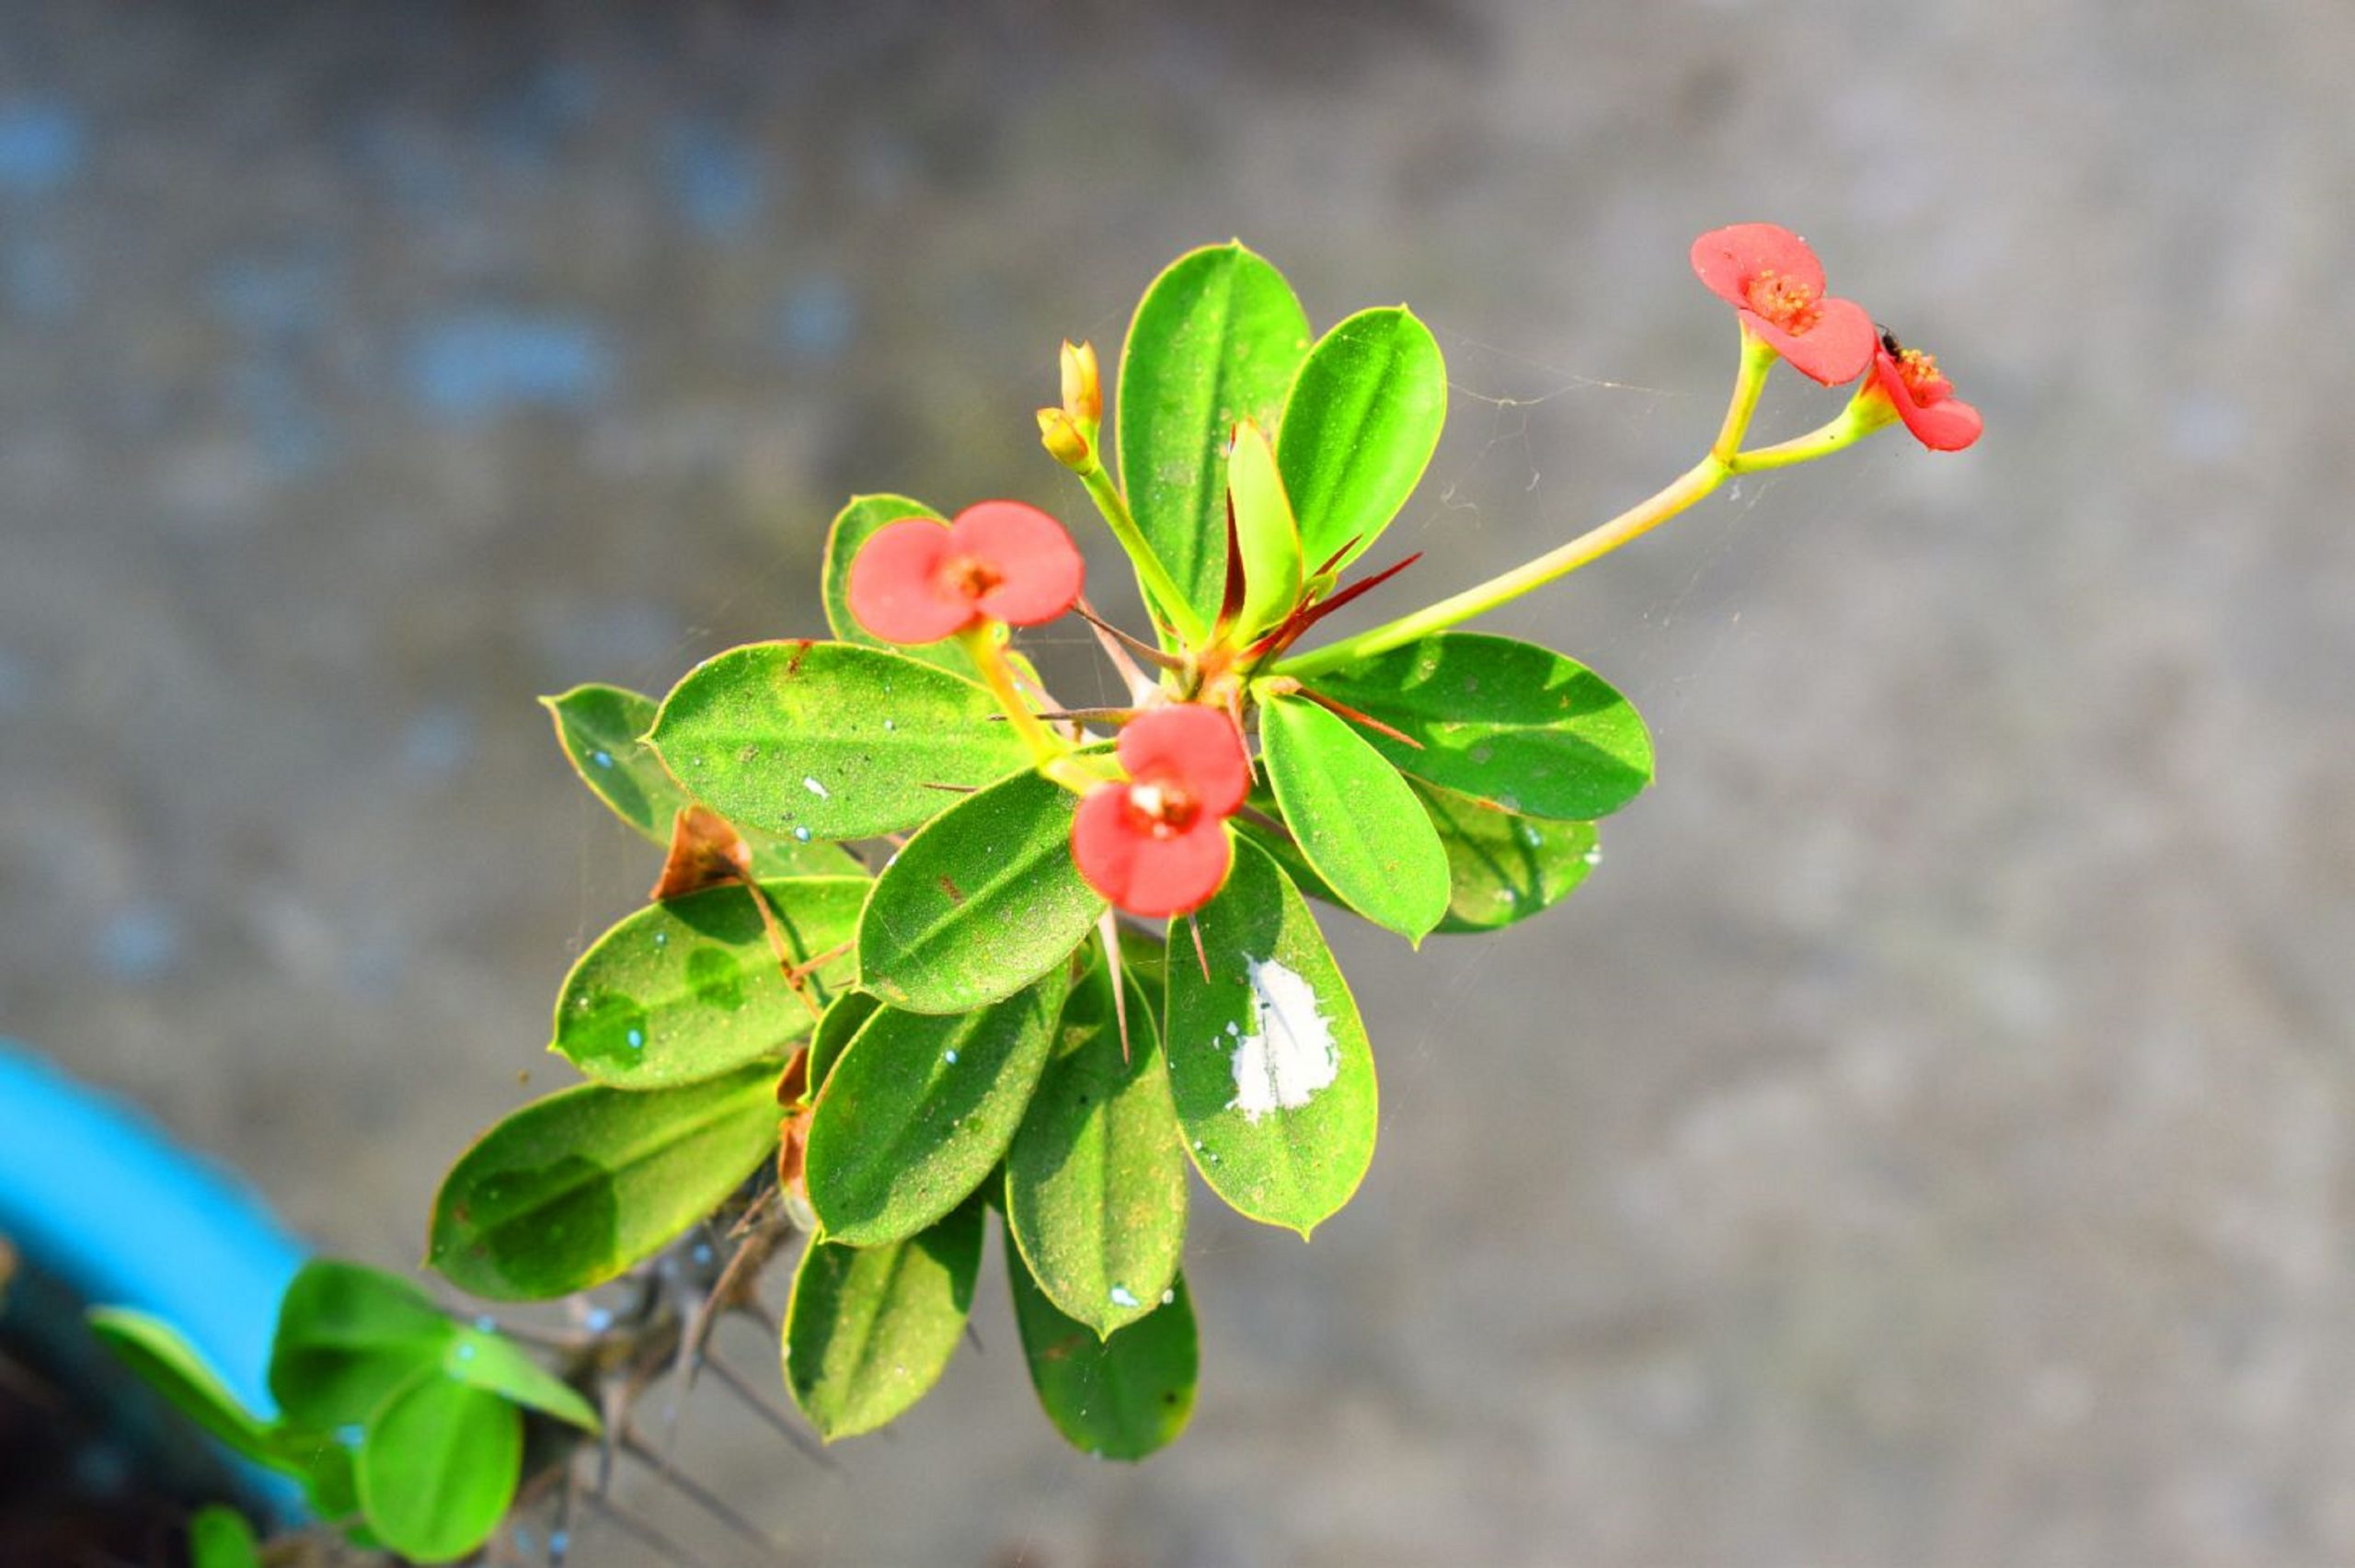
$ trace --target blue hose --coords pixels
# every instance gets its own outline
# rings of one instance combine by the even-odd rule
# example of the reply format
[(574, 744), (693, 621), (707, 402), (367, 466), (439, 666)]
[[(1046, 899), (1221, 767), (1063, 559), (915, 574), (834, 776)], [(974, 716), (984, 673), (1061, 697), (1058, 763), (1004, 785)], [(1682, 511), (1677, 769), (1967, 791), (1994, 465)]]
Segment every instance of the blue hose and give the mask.
[(178, 1148), (145, 1115), (81, 1086), (19, 1047), (0, 1039), (0, 1234), (9, 1236), (29, 1265), (63, 1282), (93, 1304), (130, 1306), (152, 1313), (178, 1328), (249, 1407), (267, 1417), (276, 1412), (265, 1381), (279, 1299), (307, 1253), (246, 1185), (215, 1163)]

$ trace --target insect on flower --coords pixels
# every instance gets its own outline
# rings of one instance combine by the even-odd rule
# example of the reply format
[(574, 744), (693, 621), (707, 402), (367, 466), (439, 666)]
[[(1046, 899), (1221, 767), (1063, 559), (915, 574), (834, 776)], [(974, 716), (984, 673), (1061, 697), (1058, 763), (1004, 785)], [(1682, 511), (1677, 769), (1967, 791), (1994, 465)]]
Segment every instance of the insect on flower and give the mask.
[(1881, 327), (1872, 367), (1872, 379), (1862, 395), (1883, 401), (1922, 444), (1933, 451), (1959, 451), (1976, 442), (1984, 424), (1976, 407), (1955, 397), (1952, 383), (1939, 369), (1935, 356), (1902, 346), (1892, 331)]

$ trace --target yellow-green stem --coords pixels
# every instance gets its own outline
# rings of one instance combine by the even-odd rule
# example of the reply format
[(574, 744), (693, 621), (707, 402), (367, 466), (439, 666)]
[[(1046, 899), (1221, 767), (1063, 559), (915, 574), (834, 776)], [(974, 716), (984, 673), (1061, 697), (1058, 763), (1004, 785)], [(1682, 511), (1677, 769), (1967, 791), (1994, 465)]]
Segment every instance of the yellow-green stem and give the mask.
[(1612, 551), (1688, 509), (1724, 482), (1730, 471), (1727, 464), (1713, 454), (1705, 458), (1665, 488), (1600, 526), (1514, 569), (1387, 624), (1299, 657), (1280, 660), (1275, 673), (1304, 678), (1387, 651), (1473, 618), (1559, 578)]
[(1885, 395), (1867, 383), (1838, 417), (1815, 430), (1769, 447), (1738, 453), (1729, 464), (1733, 473), (1738, 475), (1780, 468), (1825, 456), (1843, 449), (1894, 421), (1898, 416)]
[(1084, 790), (1087, 783), (1069, 767), (1071, 749), (1033, 711), (1018, 689), (1004, 648), (995, 636), (995, 623), (982, 619), (957, 635), (994, 698), (1029, 752), (1038, 772), (1070, 789)]
[(1711, 452), (1720, 463), (1731, 464), (1739, 451), (1763, 390), (1768, 373), (1778, 354), (1744, 322), (1740, 327), (1741, 347), (1737, 379), (1729, 405)]
[(1207, 639), (1207, 630), (1136, 524), (1123, 496), (1098, 459), (1078, 473), (1082, 483), (1140, 574), (1145, 587), (1150, 609), (1176, 630), (1189, 647), (1200, 647)]

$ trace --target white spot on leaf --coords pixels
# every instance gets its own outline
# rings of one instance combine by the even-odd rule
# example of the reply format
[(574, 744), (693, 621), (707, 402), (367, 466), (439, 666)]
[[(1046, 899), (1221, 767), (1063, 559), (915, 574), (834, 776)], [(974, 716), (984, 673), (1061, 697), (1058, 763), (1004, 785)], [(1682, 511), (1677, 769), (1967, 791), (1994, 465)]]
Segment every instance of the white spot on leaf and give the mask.
[(829, 797), (830, 793), (824, 785), (814, 777), (806, 776), (802, 782), (806, 790), (821, 799)]
[(1236, 1093), (1229, 1107), (1241, 1110), (1252, 1124), (1269, 1112), (1300, 1108), (1337, 1080), (1339, 1063), (1330, 1021), (1321, 1013), (1314, 989), (1300, 975), (1272, 959), (1264, 962), (1246, 956), (1246, 976), (1252, 995), (1250, 1032), (1240, 1036), (1231, 1061)]

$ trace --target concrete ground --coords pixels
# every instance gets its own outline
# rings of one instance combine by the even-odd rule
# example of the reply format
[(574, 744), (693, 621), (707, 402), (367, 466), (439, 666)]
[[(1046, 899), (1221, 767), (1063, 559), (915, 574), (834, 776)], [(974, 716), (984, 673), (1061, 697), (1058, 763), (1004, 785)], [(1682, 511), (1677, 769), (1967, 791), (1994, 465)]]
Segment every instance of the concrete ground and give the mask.
[[(436, 1176), (481, 1125), (565, 1079), (539, 1053), (568, 958), (643, 889), (649, 857), (569, 779), (531, 698), (592, 678), (657, 687), (730, 642), (811, 629), (823, 521), (853, 489), (1028, 498), (1083, 516), (1031, 434), (1063, 335), (1113, 344), (1151, 273), (1185, 246), (1238, 234), (1287, 268), (1317, 322), (1404, 297), (1436, 326), (1456, 385), (1452, 436), (1391, 543), (1431, 554), (1390, 602), (1472, 582), (1643, 494), (1689, 463), (1716, 428), (1733, 333), (1683, 260), (1702, 228), (1765, 217), (1806, 231), (1845, 292), (1940, 356), (1990, 427), (1975, 452), (1933, 458), (1897, 438), (1729, 497), (1496, 621), (1593, 662), (1653, 717), (1660, 782), (1606, 832), (1603, 867), (1568, 906), (1495, 941), (1395, 942), (1332, 922), (1375, 1030), (1387, 1122), (1365, 1192), (1311, 1247), (1200, 1208), (1189, 1265), (1206, 1336), (1200, 1409), (1178, 1448), (1136, 1469), (1074, 1458), (1036, 1416), (993, 1276), (974, 1354), (909, 1421), (817, 1470), (707, 1393), (682, 1413), (679, 1451), (805, 1563), (2311, 1563), (2355, 1560), (2355, 443), (2349, 443), (2355, 13), (2342, 4), (1593, 4), (748, 6), (42, 5), (0, 4), (0, 1026), (248, 1172), (323, 1246), (394, 1267), (416, 1258)], [(741, 1549), (637, 1483), (626, 1494), (718, 1562)], [(1796, 431), (1834, 405), (1778, 380), (1765, 419)], [(580, 1562), (638, 1562), (626, 1542), (591, 1533)]]

